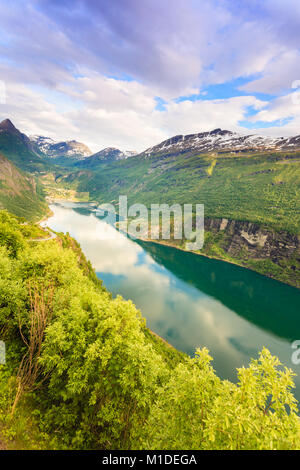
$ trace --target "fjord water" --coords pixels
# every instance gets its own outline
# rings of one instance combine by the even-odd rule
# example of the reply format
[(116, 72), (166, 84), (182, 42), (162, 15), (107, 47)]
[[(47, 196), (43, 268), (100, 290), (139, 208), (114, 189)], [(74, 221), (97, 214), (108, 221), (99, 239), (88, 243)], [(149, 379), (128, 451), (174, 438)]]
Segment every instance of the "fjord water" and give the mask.
[(148, 327), (178, 349), (192, 355), (197, 347), (207, 346), (214, 359), (213, 365), (220, 377), (236, 381), (236, 367), (248, 366), (250, 358), (257, 357), (257, 353), (265, 346), (288, 367), (293, 369), (299, 375), (296, 379), (296, 397), (300, 400), (300, 365), (292, 364), (292, 342), (300, 339), (300, 290), (270, 279), (253, 272), (222, 261), (214, 260), (158, 244), (131, 240), (97, 217), (90, 204), (64, 202), (50, 205), (54, 215), (45, 223), (52, 229), (59, 232), (69, 232), (81, 245), (82, 249), (109, 291), (115, 295), (119, 294), (135, 303), (146, 319)]

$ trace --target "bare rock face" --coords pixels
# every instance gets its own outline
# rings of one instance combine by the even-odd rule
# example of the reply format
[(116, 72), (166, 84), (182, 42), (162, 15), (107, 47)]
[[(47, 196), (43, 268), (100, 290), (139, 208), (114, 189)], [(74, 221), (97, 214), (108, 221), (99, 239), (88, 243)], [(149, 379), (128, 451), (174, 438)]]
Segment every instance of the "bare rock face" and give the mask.
[(284, 231), (278, 231), (267, 229), (257, 224), (245, 221), (221, 219), (205, 218), (205, 230), (211, 231), (215, 233), (222, 231), (224, 234), (224, 250), (229, 254), (238, 259), (242, 250), (246, 251), (249, 259), (269, 259), (276, 264), (280, 265), (283, 260), (294, 258), (300, 262), (300, 236), (291, 234)]
[(13, 133), (17, 133), (20, 131), (18, 131), (10, 120), (11, 119), (4, 119), (0, 124), (0, 131), (4, 131)]

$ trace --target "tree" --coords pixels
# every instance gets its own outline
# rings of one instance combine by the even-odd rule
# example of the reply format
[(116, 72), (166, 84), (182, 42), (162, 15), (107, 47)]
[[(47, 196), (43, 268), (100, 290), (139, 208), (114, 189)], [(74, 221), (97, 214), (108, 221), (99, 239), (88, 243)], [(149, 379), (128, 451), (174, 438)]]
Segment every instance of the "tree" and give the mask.
[(46, 327), (50, 323), (53, 312), (53, 286), (49, 284), (46, 288), (35, 283), (33, 285), (29, 282), (28, 284), (30, 300), (29, 325), (26, 325), (27, 332), (23, 332), (23, 326), (21, 318), (19, 324), (20, 333), (23, 341), (26, 346), (26, 351), (21, 360), (16, 378), (17, 382), (17, 390), (11, 413), (13, 415), (18, 402), (24, 392), (29, 392), (38, 388), (46, 378), (43, 373), (43, 369), (40, 362), (40, 358), (45, 334)]

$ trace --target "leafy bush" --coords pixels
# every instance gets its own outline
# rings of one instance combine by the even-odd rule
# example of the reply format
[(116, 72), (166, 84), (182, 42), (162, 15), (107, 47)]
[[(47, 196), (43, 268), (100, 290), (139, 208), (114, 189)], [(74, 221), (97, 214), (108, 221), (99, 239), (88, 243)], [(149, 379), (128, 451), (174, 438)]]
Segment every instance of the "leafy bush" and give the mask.
[(294, 386), (292, 370), (282, 368), (278, 359), (272, 356), (268, 350), (264, 349), (257, 360), (253, 360), (248, 368), (238, 369), (238, 385), (217, 378), (211, 366), (209, 352), (205, 349), (197, 351), (196, 358), (178, 366), (172, 375), (170, 381), (159, 391), (159, 398), (151, 410), (141, 447), (155, 449), (294, 449), (299, 448), (300, 430), (296, 402), (291, 390)]
[[(300, 430), (296, 402), (292, 393), (293, 375), (290, 370), (282, 368), (277, 358), (272, 357), (268, 350), (263, 350), (258, 360), (253, 360), (248, 368), (238, 370), (239, 384), (219, 380), (210, 363), (211, 359), (206, 349), (197, 351), (195, 358), (189, 358), (169, 348), (164, 342), (150, 334), (140, 313), (131, 302), (118, 297), (114, 299), (96, 280), (80, 251), (79, 246), (64, 238), (37, 244), (27, 242), (22, 236), (22, 224), (13, 216), (8, 224), (9, 215), (0, 212), (0, 228), (4, 247), (0, 247), (0, 335), (7, 343), (7, 364), (0, 367), (0, 422), (2, 435), (19, 448), (124, 449), (148, 448), (157, 449), (292, 449), (300, 447)], [(31, 349), (34, 314), (42, 314), (45, 328), (39, 329), (39, 342)], [(39, 378), (34, 385), (26, 376), (35, 377), (30, 368), (20, 368), (22, 361), (38, 372)], [(15, 240), (22, 240), (23, 250), (17, 250)], [(22, 397), (15, 399), (22, 383)], [(30, 439), (26, 441), (21, 436), (28, 431)], [(16, 238), (9, 236), (9, 226)], [(14, 404), (17, 412), (11, 416)]]
[(8, 249), (7, 250), (11, 256), (16, 257), (20, 251), (24, 248), (24, 239), (21, 233), (20, 232), (15, 230), (5, 223), (0, 223), (0, 246), (4, 246)]

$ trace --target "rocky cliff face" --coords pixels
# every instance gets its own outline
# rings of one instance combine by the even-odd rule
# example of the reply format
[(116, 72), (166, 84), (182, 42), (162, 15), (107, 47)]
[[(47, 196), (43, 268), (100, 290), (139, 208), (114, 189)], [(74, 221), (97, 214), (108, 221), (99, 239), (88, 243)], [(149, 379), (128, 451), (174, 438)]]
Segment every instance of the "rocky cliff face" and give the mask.
[(0, 195), (5, 194), (8, 196), (13, 197), (17, 195), (22, 195), (22, 191), (31, 191), (35, 196), (36, 192), (36, 183), (33, 177), (24, 174), (19, 171), (12, 163), (1, 154), (0, 155)]
[(269, 260), (280, 267), (284, 267), (288, 264), (290, 269), (293, 270), (299, 277), (300, 257), (300, 234), (296, 235), (283, 231), (276, 231), (251, 222), (244, 221), (230, 220), (224, 218), (220, 219), (205, 218), (205, 230), (217, 235), (222, 234), (220, 245), (225, 252), (233, 258), (245, 258), (249, 260)]

